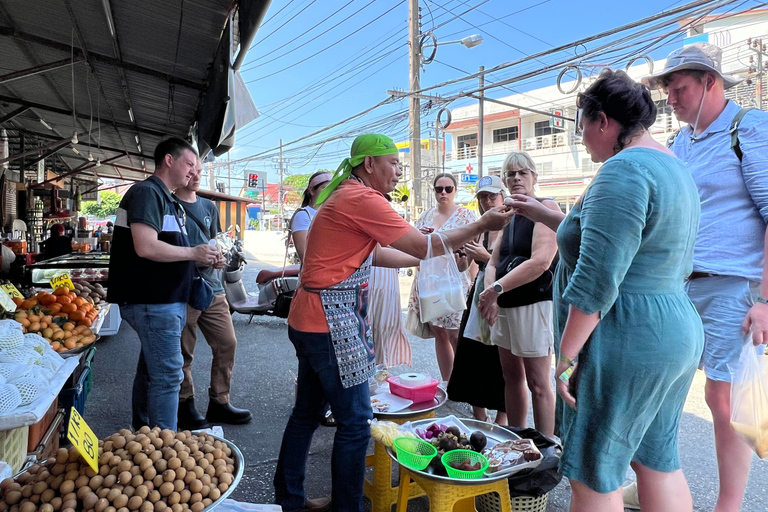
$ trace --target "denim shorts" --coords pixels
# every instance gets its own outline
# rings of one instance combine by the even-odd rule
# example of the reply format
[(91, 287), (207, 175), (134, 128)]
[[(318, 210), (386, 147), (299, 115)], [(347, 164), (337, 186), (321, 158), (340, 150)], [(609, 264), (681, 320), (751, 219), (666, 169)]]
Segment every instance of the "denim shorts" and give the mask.
[[(706, 376), (711, 380), (728, 382), (732, 380), (731, 372), (735, 370), (741, 352), (745, 344), (752, 343), (751, 334), (744, 336), (741, 326), (749, 310), (754, 304), (759, 294), (760, 283), (740, 277), (725, 276), (708, 276), (686, 282), (686, 291), (701, 317), (705, 334), (705, 343), (700, 368), (704, 369)], [(755, 351), (762, 355), (766, 346), (757, 346)]]

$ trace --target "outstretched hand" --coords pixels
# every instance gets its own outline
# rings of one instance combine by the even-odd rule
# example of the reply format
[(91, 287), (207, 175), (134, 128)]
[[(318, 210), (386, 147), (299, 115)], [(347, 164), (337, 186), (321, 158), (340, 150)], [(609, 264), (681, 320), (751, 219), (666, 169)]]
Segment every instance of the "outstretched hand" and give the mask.
[(479, 222), (482, 222), (486, 231), (498, 231), (504, 228), (508, 223), (514, 214), (514, 210), (513, 210), (507, 206), (500, 206), (489, 209), (484, 213)]

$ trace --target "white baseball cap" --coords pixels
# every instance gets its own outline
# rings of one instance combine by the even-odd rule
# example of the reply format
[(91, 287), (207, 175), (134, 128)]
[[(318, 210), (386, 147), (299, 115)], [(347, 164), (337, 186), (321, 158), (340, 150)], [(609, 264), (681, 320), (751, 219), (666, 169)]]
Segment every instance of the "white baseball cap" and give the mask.
[(477, 185), (477, 191), (475, 196), (482, 192), (497, 193), (502, 193), (504, 190), (503, 184), (501, 178), (498, 176), (483, 176), (478, 180)]

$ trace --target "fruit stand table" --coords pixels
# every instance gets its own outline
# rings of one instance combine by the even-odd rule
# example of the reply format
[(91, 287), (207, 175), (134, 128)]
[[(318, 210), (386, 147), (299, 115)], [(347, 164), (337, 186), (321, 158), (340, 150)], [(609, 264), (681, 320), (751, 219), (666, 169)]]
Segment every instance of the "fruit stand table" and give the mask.
[[(396, 503), (398, 498), (398, 488), (392, 486), (392, 459), (389, 455), (386, 447), (378, 442), (374, 442), (374, 453), (366, 457), (366, 467), (373, 467), (372, 479), (366, 478), (364, 484), (364, 495), (370, 499), (372, 506), (372, 512), (391, 512), (392, 505)], [(391, 421), (401, 424), (411, 421), (431, 418), (435, 417), (435, 410), (447, 401), (447, 394), (442, 388), (438, 388), (434, 401), (414, 404), (407, 408), (396, 413), (385, 413), (373, 412), (376, 419)], [(410, 489), (408, 499), (424, 496), (426, 494), (415, 484)]]

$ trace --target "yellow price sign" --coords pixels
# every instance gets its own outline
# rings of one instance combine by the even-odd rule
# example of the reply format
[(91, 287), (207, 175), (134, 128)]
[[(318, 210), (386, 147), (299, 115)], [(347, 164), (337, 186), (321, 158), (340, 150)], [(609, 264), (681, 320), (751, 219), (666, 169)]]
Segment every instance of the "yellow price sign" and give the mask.
[(5, 284), (0, 286), (6, 293), (12, 298), (19, 298), (23, 300), (26, 299), (13, 284)]
[(68, 273), (64, 273), (56, 276), (50, 280), (50, 285), (54, 291), (59, 288), (65, 286), (71, 290), (75, 290), (74, 284), (71, 279)]
[(67, 430), (67, 437), (69, 440), (89, 465), (95, 472), (99, 472), (98, 461), (98, 439), (74, 406), (72, 408)]

